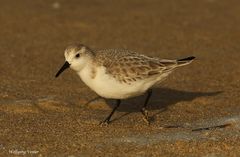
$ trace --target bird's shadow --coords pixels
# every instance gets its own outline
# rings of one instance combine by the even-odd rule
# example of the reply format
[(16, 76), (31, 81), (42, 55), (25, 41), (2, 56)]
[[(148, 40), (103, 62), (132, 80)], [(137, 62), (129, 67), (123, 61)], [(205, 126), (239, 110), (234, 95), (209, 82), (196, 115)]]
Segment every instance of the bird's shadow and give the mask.
[[(154, 88), (153, 91), (152, 95), (148, 104), (147, 109), (151, 111), (152, 110), (156, 110), (160, 111), (157, 114), (166, 110), (170, 106), (183, 101), (191, 101), (199, 97), (208, 97), (217, 95), (221, 93), (222, 93), (222, 91), (208, 92), (200, 92), (184, 91), (167, 88)], [(121, 119), (120, 118), (129, 114), (130, 113), (135, 112), (139, 112), (146, 98), (146, 94), (144, 95), (122, 101), (120, 107), (116, 110), (122, 112), (126, 112), (126, 113), (119, 117), (113, 120)], [(106, 103), (109, 107), (114, 108), (116, 103), (115, 100), (113, 100), (105, 99)], [(88, 104), (100, 98), (100, 96), (89, 101)]]

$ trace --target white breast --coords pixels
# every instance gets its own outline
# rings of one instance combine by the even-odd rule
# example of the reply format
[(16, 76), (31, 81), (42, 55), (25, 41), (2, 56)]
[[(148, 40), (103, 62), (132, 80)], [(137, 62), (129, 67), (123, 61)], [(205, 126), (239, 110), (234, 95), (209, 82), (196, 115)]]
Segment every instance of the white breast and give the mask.
[(105, 67), (97, 67), (96, 70), (96, 75), (93, 79), (92, 75), (92, 71), (91, 67), (87, 66), (85, 68), (81, 70), (78, 74), (81, 78), (83, 82), (99, 95), (105, 98), (120, 99), (124, 99), (140, 95), (146, 92), (146, 90), (156, 83), (157, 80), (151, 81), (144, 80), (140, 80), (136, 81), (129, 85), (125, 83), (121, 83), (113, 78), (111, 75), (107, 75), (106, 72)]

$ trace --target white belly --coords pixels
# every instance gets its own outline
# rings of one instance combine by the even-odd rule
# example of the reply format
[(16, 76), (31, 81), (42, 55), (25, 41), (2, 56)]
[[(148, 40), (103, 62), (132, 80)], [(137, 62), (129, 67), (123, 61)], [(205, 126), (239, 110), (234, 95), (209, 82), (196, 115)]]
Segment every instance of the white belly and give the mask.
[(88, 86), (99, 95), (105, 98), (120, 99), (124, 99), (140, 95), (144, 93), (157, 82), (154, 81), (140, 80), (134, 82), (129, 85), (125, 83), (121, 83), (113, 78), (111, 75), (107, 75), (105, 72), (105, 68), (103, 67), (98, 67), (96, 70), (96, 75), (93, 79), (91, 76), (91, 69), (89, 68), (85, 68), (81, 70), (82, 71), (78, 73), (84, 83)]

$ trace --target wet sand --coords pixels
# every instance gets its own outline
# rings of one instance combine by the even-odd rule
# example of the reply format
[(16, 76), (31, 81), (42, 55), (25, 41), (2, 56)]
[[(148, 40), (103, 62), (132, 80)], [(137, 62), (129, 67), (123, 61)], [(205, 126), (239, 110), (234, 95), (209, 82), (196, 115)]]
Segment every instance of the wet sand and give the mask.
[[(38, 0), (10, 1), (2, 0), (0, 8), (0, 82), (0, 156), (26, 155), (41, 156), (208, 156), (240, 156), (240, 99), (239, 95), (240, 79), (240, 66), (239, 62), (240, 54), (240, 2), (231, 0), (176, 1), (178, 0), (162, 1), (153, 0), (111, 1), (78, 1), (74, 0), (44, 1)], [(59, 78), (55, 79), (54, 75), (64, 62), (63, 52), (66, 46), (73, 42), (83, 43), (94, 49), (117, 48), (126, 48), (141, 52), (147, 55), (173, 59), (194, 55), (198, 58), (190, 65), (180, 68), (168, 77), (158, 88), (154, 89), (153, 97), (150, 102), (149, 111), (152, 121), (150, 126), (146, 125), (139, 110), (144, 99), (144, 96), (124, 101), (122, 105), (113, 117), (112, 123), (106, 127), (101, 127), (97, 124), (106, 117), (111, 110), (113, 101), (98, 100), (87, 103), (98, 96), (83, 84), (76, 74), (70, 70), (64, 72)]]

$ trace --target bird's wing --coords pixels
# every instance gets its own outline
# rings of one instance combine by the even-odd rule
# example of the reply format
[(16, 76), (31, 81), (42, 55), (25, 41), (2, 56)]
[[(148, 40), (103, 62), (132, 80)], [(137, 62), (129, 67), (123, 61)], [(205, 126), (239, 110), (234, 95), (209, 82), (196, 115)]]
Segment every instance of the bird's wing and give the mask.
[[(129, 83), (142, 79), (144, 79), (157, 76), (162, 74), (171, 70), (175, 67), (177, 63), (176, 60), (169, 60), (153, 58), (138, 54), (134, 52), (124, 50), (122, 52), (114, 50), (113, 51), (107, 50), (109, 51), (107, 55), (112, 55), (107, 57), (108, 59), (103, 62), (103, 64), (106, 68), (107, 73), (111, 75), (120, 82)], [(104, 56), (106, 57), (106, 53)], [(104, 60), (102, 57), (102, 61)]]

